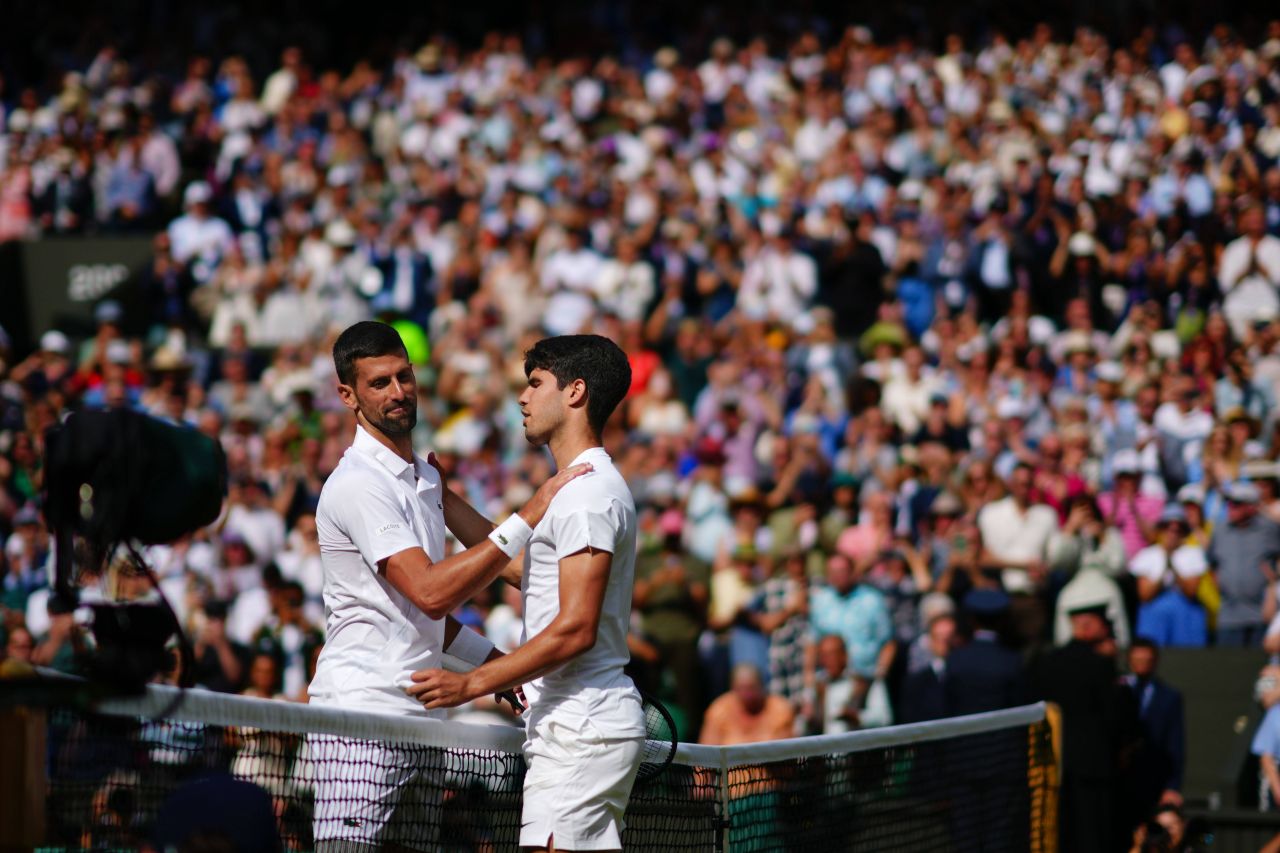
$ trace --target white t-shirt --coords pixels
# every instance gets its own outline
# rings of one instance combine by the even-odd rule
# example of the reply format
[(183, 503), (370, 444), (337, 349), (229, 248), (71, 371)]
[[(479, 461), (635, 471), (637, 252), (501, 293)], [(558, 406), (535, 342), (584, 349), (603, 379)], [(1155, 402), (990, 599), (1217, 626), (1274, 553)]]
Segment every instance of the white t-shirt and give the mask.
[(404, 692), (415, 670), (440, 667), (444, 621), (432, 619), (392, 586), (378, 570), (378, 562), (407, 549), (420, 546), (434, 562), (445, 557), (445, 529), (439, 473), (418, 456), (411, 466), (359, 426), (354, 441), (322, 489), (316, 519), (324, 575), (323, 594), (326, 617), (326, 640), (309, 693), (313, 703), (394, 713), (444, 717), (443, 711), (425, 711), (420, 703)]
[[(1049, 537), (1058, 529), (1057, 514), (1051, 507), (1041, 504), (1029, 506), (1025, 513), (1019, 510), (1011, 496), (988, 505), (980, 511), (977, 521), (985, 547), (995, 556), (1017, 562), (1045, 559)], [(1008, 592), (1026, 592), (1031, 590), (1031, 583), (1025, 571), (1005, 569), (1002, 573), (1002, 582)]]
[(1167, 569), (1171, 567), (1178, 578), (1197, 578), (1204, 574), (1208, 567), (1207, 559), (1202, 549), (1196, 546), (1184, 545), (1176, 549), (1170, 556), (1160, 545), (1151, 545), (1140, 550), (1130, 562), (1129, 569), (1133, 575), (1153, 581), (1163, 581), (1163, 586), (1169, 586), (1174, 579), (1167, 574)]
[(602, 447), (586, 450), (570, 463), (591, 462), (594, 470), (568, 483), (553, 499), (544, 518), (535, 528), (526, 553), (522, 585), (525, 641), (546, 629), (559, 613), (560, 560), (588, 547), (612, 553), (613, 557), (594, 647), (548, 674), (523, 686), (529, 705), (526, 724), (531, 733), (550, 718), (577, 731), (612, 738), (642, 735), (644, 731), (639, 695), (623, 668), (629, 661), (627, 642), (635, 562), (636, 512), (630, 489)]

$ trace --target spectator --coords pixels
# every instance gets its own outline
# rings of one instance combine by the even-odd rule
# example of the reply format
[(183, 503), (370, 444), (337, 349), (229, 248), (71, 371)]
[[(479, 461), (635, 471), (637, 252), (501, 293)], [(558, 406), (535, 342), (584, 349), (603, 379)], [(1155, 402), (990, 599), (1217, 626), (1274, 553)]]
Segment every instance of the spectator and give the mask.
[(946, 717), (948, 712), (946, 684), (948, 678), (947, 669), (947, 660), (957, 644), (956, 621), (952, 615), (940, 615), (931, 620), (923, 637), (926, 642), (929, 655), (928, 663), (914, 672), (909, 672), (903, 685), (901, 705), (901, 721), (905, 723), (919, 722)]
[(1239, 482), (1226, 491), (1227, 521), (1215, 529), (1207, 553), (1209, 563), (1214, 569), (1222, 599), (1217, 622), (1217, 643), (1224, 646), (1254, 646), (1260, 643), (1264, 629), (1262, 607), (1269, 580), (1275, 575), (1274, 561), (1280, 553), (1280, 532), (1276, 526), (1258, 513), (1259, 492), (1255, 485)]
[(226, 622), (227, 608), (224, 602), (212, 601), (205, 604), (202, 613), (204, 618), (193, 643), (194, 679), (195, 683), (215, 691), (232, 693), (239, 692), (246, 676), (250, 661), (248, 648), (231, 640), (227, 635)]
[(1140, 603), (1136, 633), (1160, 646), (1183, 646), (1204, 647), (1208, 641), (1206, 610), (1198, 598), (1202, 577), (1208, 569), (1208, 562), (1201, 548), (1184, 543), (1190, 528), (1185, 512), (1176, 504), (1170, 504), (1161, 515), (1157, 525), (1158, 535), (1156, 543), (1140, 551), (1130, 563), (1130, 571), (1136, 576), (1138, 596)]
[(964, 609), (973, 627), (969, 641), (950, 652), (946, 660), (946, 677), (944, 683), (947, 714), (953, 716), (996, 710), (1016, 706), (1025, 699), (1026, 687), (1022, 663), (1018, 654), (1003, 644), (999, 633), (1007, 621), (1011, 598), (1006, 593), (995, 589), (974, 589), (965, 596)]
[(1128, 771), (1129, 779), (1121, 786), (1128, 801), (1129, 823), (1134, 826), (1153, 813), (1158, 805), (1181, 806), (1185, 745), (1183, 698), (1180, 692), (1156, 676), (1160, 652), (1155, 644), (1140, 638), (1131, 647), (1128, 654), (1129, 674), (1123, 677), (1123, 683), (1132, 693), (1131, 701), (1137, 707), (1139, 742)]
[(1040, 636), (1047, 617), (1041, 601), (1034, 596), (1047, 582), (1048, 541), (1058, 528), (1057, 515), (1051, 507), (1043, 504), (1033, 504), (1031, 490), (1034, 474), (1030, 465), (1019, 463), (1008, 477), (1009, 497), (984, 506), (977, 519), (982, 541), (982, 564), (999, 570), (1000, 583), (1014, 598), (1012, 614), (1018, 635), (1026, 641)]
[(868, 677), (882, 677), (887, 674), (893, 651), (891, 643), (893, 636), (892, 619), (882, 594), (868, 585), (858, 582), (849, 558), (837, 553), (828, 558), (826, 566), (826, 583), (813, 589), (810, 594), (809, 615), (811, 633), (806, 653), (807, 681), (812, 684), (816, 666), (816, 643), (826, 634), (837, 634), (844, 640), (852, 672)]
[(848, 658), (843, 642), (838, 635), (826, 635), (818, 643), (819, 676), (816, 687), (816, 698), (813, 704), (815, 713), (813, 728), (821, 734), (837, 734), (859, 729), (880, 727), (892, 724), (893, 717), (886, 685), (882, 679), (870, 679), (850, 673), (847, 668)]
[(759, 742), (791, 737), (794, 733), (795, 713), (790, 703), (781, 697), (766, 692), (761, 675), (752, 665), (743, 663), (735, 667), (732, 673), (730, 691), (711, 702), (705, 714), (700, 739), (701, 744), (726, 745)]
[(1088, 607), (1071, 612), (1072, 642), (1045, 655), (1032, 670), (1032, 695), (1060, 705), (1063, 731), (1059, 832), (1062, 849), (1114, 850), (1124, 833), (1117, 807), (1119, 772), (1117, 759), (1123, 738), (1131, 730), (1116, 682), (1115, 661), (1104, 651), (1112, 636), (1102, 607)]
[(30, 665), (33, 661), (33, 655), (35, 647), (35, 642), (31, 632), (21, 625), (16, 625), (7, 632), (5, 650), (4, 661)]
[(1112, 459), (1111, 473), (1113, 480), (1113, 489), (1098, 496), (1098, 505), (1107, 526), (1116, 528), (1120, 531), (1128, 558), (1133, 559), (1141, 549), (1154, 539), (1156, 522), (1164, 505), (1159, 498), (1141, 493), (1140, 489), (1141, 477), (1140, 461), (1137, 453), (1131, 450), (1120, 450)]

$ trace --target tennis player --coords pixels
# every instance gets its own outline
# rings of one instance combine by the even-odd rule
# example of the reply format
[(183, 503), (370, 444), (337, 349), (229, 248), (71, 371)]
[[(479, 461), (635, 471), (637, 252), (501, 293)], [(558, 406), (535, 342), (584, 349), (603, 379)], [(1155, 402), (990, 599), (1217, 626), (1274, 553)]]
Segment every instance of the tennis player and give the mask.
[[(542, 485), (525, 507), (497, 529), (444, 485), (439, 470), (411, 450), (417, 403), (414, 372), (397, 331), (383, 323), (361, 322), (342, 332), (333, 350), (340, 398), (357, 418), (356, 438), (322, 489), (316, 520), (321, 554), (327, 638), (308, 692), (313, 704), (405, 715), (424, 715), (423, 705), (405, 694), (413, 671), (441, 665), (444, 651), (473, 667), (501, 655), (487, 639), (447, 616), (452, 609), (492, 582), (525, 546), (556, 492), (590, 465), (569, 466)], [(326, 852), (433, 848), (440, 821), (438, 776), (387, 746), (318, 736), (309, 739), (310, 761), (325, 768), (325, 777), (316, 780), (315, 836), (317, 848)], [(468, 550), (445, 558), (446, 526)]]
[(544, 338), (527, 353), (524, 367), (529, 385), (519, 398), (529, 442), (547, 446), (561, 469), (588, 462), (594, 470), (568, 484), (556, 495), (528, 545), (521, 579), (525, 641), (518, 649), (463, 675), (430, 668), (414, 674), (410, 692), (430, 708), (456, 706), (476, 697), (523, 684), (528, 699), (525, 784), (520, 845), (535, 851), (620, 850), (624, 812), (639, 765), (645, 732), (640, 695), (622, 669), (629, 659), (627, 644), (635, 554), (635, 507), (630, 491), (600, 443), (604, 424), (630, 387), (631, 373), (625, 354), (607, 338), (591, 335)]

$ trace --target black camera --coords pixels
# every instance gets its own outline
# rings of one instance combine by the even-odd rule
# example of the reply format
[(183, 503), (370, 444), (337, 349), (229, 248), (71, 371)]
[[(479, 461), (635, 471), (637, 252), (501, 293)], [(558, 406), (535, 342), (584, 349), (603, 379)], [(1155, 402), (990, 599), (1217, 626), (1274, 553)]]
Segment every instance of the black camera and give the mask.
[[(226, 490), (226, 462), (219, 442), (193, 429), (175, 426), (130, 410), (116, 409), (77, 412), (46, 434), (44, 514), (55, 539), (55, 595), (57, 606), (75, 609), (84, 578), (99, 576), (118, 548), (171, 542), (217, 519)], [(173, 612), (161, 595), (159, 602), (96, 602), (91, 605), (96, 652), (89, 669), (94, 678), (122, 690), (137, 691), (170, 664), (165, 645), (181, 629)], [(135, 550), (134, 562), (142, 563)]]

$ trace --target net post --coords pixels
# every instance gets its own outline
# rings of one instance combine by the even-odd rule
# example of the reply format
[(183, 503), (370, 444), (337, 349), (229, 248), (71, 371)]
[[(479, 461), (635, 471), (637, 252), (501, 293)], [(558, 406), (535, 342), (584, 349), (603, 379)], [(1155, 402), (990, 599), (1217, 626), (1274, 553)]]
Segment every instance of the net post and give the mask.
[(0, 708), (0, 790), (7, 792), (0, 799), (0, 849), (31, 849), (44, 844), (46, 832), (46, 713), (43, 709), (21, 706)]

